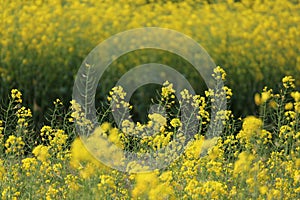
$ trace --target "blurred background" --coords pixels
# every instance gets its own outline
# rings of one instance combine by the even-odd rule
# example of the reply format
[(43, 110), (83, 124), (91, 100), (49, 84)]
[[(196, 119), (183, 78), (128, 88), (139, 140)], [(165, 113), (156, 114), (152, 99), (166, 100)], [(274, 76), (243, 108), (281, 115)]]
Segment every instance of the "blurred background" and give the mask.
[[(224, 68), (227, 73), (227, 84), (233, 91), (233, 97), (229, 105), (237, 117), (256, 113), (256, 107), (253, 100), (254, 94), (266, 85), (276, 89), (278, 84), (284, 75), (293, 75), (299, 85), (300, 73), (300, 5), (298, 0), (241, 0), (237, 1), (229, 0), (175, 0), (171, 1), (163, 0), (51, 0), (34, 0), (30, 1), (22, 0), (8, 1), (1, 1), (0, 30), (0, 101), (5, 105), (8, 101), (8, 97), (11, 89), (17, 88), (23, 92), (24, 104), (32, 109), (37, 129), (45, 122), (44, 115), (53, 107), (53, 101), (58, 98), (62, 100), (67, 108), (71, 99), (73, 83), (77, 72), (81, 64), (90, 51), (102, 41), (115, 34), (130, 29), (144, 27), (161, 27), (176, 30), (189, 36), (203, 46), (216, 64)], [(198, 93), (202, 94), (206, 88), (202, 79), (188, 62), (174, 54), (155, 50), (141, 50), (124, 55), (115, 61), (108, 69), (100, 80), (96, 97), (97, 107), (104, 104), (108, 91), (126, 71), (137, 65), (152, 62), (164, 64), (174, 68), (184, 75)], [(161, 88), (156, 85), (146, 85), (136, 91), (131, 101), (135, 107), (134, 115), (143, 121), (151, 98), (155, 98), (155, 92), (148, 91)]]

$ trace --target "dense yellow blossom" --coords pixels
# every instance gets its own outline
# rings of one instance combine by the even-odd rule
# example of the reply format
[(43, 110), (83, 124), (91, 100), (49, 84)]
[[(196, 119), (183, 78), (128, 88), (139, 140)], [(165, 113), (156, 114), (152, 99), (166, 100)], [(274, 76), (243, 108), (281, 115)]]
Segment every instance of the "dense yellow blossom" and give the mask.
[(165, 126), (166, 126), (166, 122), (167, 122), (166, 118), (160, 114), (156, 113), (152, 113), (154, 114), (149, 114), (148, 116), (151, 122), (152, 126), (151, 125), (152, 130), (158, 132)]
[(18, 103), (22, 103), (22, 94), (19, 90), (15, 89), (12, 89), (11, 92), (11, 96), (14, 101)]
[[(124, 155), (120, 153), (130, 140), (127, 134), (131, 137), (141, 135), (140, 140), (134, 140), (134, 150), (140, 153), (148, 152), (148, 147), (158, 150), (171, 144), (174, 136), (181, 137), (174, 127), (180, 128), (180, 121), (178, 117), (169, 118), (157, 113), (151, 115), (148, 123), (143, 124), (126, 121), (123, 124), (124, 131), (118, 129), (108, 122), (104, 122), (87, 138), (76, 138), (72, 144), (70, 151), (65, 147), (68, 136), (63, 130), (46, 125), (41, 128), (40, 135), (44, 144), (35, 145), (32, 151), (33, 156), (23, 154), (24, 144), (22, 137), (11, 135), (6, 138), (3, 145), (5, 151), (0, 153), (5, 158), (0, 160), (0, 178), (4, 185), (0, 185), (2, 193), (2, 199), (16, 199), (20, 197), (28, 197), (19, 188), (26, 188), (28, 192), (40, 198), (53, 199), (58, 198), (69, 199), (80, 198), (80, 194), (90, 191), (91, 198), (97, 196), (124, 199), (200, 199), (223, 199), (227, 198), (238, 199), (273, 199), (280, 196), (284, 199), (295, 199), (299, 196), (300, 172), (299, 144), (300, 132), (297, 126), (299, 116), (293, 104), (298, 101), (297, 92), (295, 91), (284, 95), (292, 97), (281, 106), (282, 111), (280, 125), (277, 130), (266, 129), (263, 118), (249, 116), (244, 119), (241, 129), (236, 134), (205, 139), (204, 135), (196, 134), (193, 140), (189, 141), (185, 149), (179, 157), (165, 169), (156, 170), (152, 172), (133, 174), (132, 171), (146, 171), (150, 169), (136, 161), (126, 163), (126, 173), (113, 170), (101, 163), (101, 158), (116, 160), (115, 167), (123, 163)], [(225, 122), (224, 127), (232, 126), (233, 116), (230, 111), (222, 111), (220, 116)], [(149, 121), (151, 126), (165, 127), (165, 131), (160, 129), (155, 135), (146, 135), (145, 132), (149, 127)], [(86, 147), (98, 147), (98, 145), (105, 149), (102, 153), (97, 151), (90, 151)], [(200, 98), (191, 98), (185, 93), (187, 98), (194, 99), (195, 107), (199, 106)], [(280, 104), (277, 99), (278, 93), (268, 97)], [(286, 106), (290, 101), (293, 105), (288, 110)], [(20, 159), (20, 163), (15, 163), (10, 159)]]
[[(30, 94), (26, 98), (31, 102), (37, 99), (43, 98), (43, 107), (45, 107), (45, 99), (43, 91), (47, 88), (52, 93), (56, 93), (57, 86), (64, 91), (65, 82), (71, 85), (72, 78), (63, 75), (57, 80), (53, 74), (62, 74), (70, 71), (75, 73), (74, 66), (78, 66), (87, 53), (100, 42), (117, 33), (134, 28), (149, 27), (162, 27), (176, 30), (189, 36), (202, 45), (216, 62), (224, 66), (230, 79), (228, 81), (234, 93), (239, 91), (244, 101), (251, 102), (245, 97), (253, 94), (256, 86), (265, 83), (275, 85), (284, 75), (299, 75), (300, 64), (299, 47), (299, 3), (293, 0), (251, 1), (211, 1), (207, 0), (167, 1), (151, 1), (117, 0), (113, 2), (107, 0), (101, 1), (94, 0), (88, 1), (18, 1), (12, 3), (4, 1), (1, 5), (2, 15), (0, 34), (1, 36), (0, 45), (3, 52), (0, 63), (0, 73), (6, 85), (17, 85)], [(143, 60), (142, 56), (129, 56), (131, 63), (137, 64)], [(122, 73), (126, 71), (124, 63), (117, 63), (116, 73)], [(161, 60), (172, 65), (177, 63), (164, 55)], [(189, 76), (195, 76), (183, 65), (179, 67)], [(20, 102), (19, 93), (14, 92), (14, 97)], [(287, 86), (289, 80), (288, 76), (283, 80)], [(36, 66), (36, 73), (32, 73), (32, 66)], [(220, 76), (221, 80), (225, 78), (225, 74)], [(45, 88), (44, 80), (49, 87)], [(246, 102), (241, 103), (235, 102), (241, 106)], [(109, 85), (109, 79), (105, 84)], [(164, 96), (169, 92), (163, 92)], [(121, 45), (116, 42), (115, 46)], [(66, 90), (63, 95), (70, 91)], [(45, 79), (46, 74), (49, 78)]]
[(71, 155), (72, 155), (70, 165), (75, 168), (80, 168), (84, 162), (89, 162), (93, 163), (97, 165), (99, 164), (98, 160), (95, 159), (86, 148), (83, 143), (80, 139), (81, 138), (77, 138), (73, 143), (71, 149)]
[(174, 199), (174, 192), (168, 182), (160, 182), (157, 172), (154, 172), (150, 173), (146, 173), (136, 174), (135, 177), (135, 186), (133, 190), (132, 191), (132, 197), (135, 199), (141, 199), (146, 198), (155, 200), (156, 199)]
[(167, 80), (163, 85), (162, 90), (162, 98), (167, 99), (171, 97), (171, 93), (172, 95), (175, 91), (173, 88), (173, 84), (168, 82)]
[(251, 169), (252, 161), (253, 161), (255, 157), (253, 155), (246, 152), (243, 152), (239, 154), (238, 159), (235, 163), (234, 165), (234, 169), (233, 174), (235, 177), (238, 176), (247, 176), (247, 174), (250, 170)]
[[(216, 113), (216, 118), (221, 120), (224, 126), (220, 137), (206, 138), (209, 122), (213, 120), (210, 115), (211, 103), (216, 102), (218, 93), (211, 88), (204, 92), (205, 96), (194, 96), (186, 90), (179, 91), (183, 101), (191, 102), (201, 127), (186, 134), (197, 134), (192, 141), (186, 141), (186, 135), (179, 134), (184, 124), (178, 116), (155, 113), (148, 115), (149, 120), (144, 124), (124, 120), (120, 129), (110, 122), (101, 122), (101, 127), (95, 128), (78, 103), (71, 101), (72, 113), (67, 117), (70, 121), (94, 131), (89, 137), (72, 138), (77, 130), (72, 125), (60, 124), (56, 126), (57, 121), (42, 127), (36, 138), (28, 135), (31, 119), (35, 111), (22, 106), (22, 93), (16, 89), (11, 89), (9, 106), (10, 110), (6, 111), (4, 106), (0, 105), (0, 183), (1, 199), (92, 199), (96, 198), (129, 199), (299, 199), (300, 193), (300, 131), (299, 126), (300, 94), (296, 86), (299, 82), (300, 59), (299, 52), (300, 37), (299, 26), (300, 3), (294, 0), (280, 0), (264, 1), (260, 0), (222, 1), (195, 0), (177, 1), (116, 0), (112, 1), (84, 0), (78, 1), (64, 0), (42, 1), (17, 1), (1, 1), (0, 44), (0, 83), (6, 86), (19, 86), (24, 93), (24, 102), (32, 102), (36, 105), (43, 98), (48, 99), (47, 88), (70, 92), (65, 86), (73, 80), (73, 72), (87, 53), (100, 42), (115, 34), (129, 29), (143, 27), (160, 27), (174, 29), (189, 36), (202, 45), (216, 62), (222, 64), (227, 72), (219, 67), (215, 68), (213, 76), (216, 81), (225, 83), (226, 75), (232, 89), (226, 86), (221, 88), (221, 94), (230, 100), (232, 96), (235, 103), (231, 106), (239, 109), (252, 106), (253, 96), (256, 104), (262, 111), (259, 117), (246, 116), (240, 128), (231, 110), (222, 110)], [(145, 171), (150, 170), (137, 161), (127, 163), (123, 150), (131, 151), (140, 154), (154, 150), (161, 150), (169, 146), (176, 150), (168, 152), (171, 157), (184, 148), (173, 141), (175, 137), (186, 144), (184, 151), (165, 168), (146, 173), (132, 174), (133, 171)], [(107, 98), (113, 112), (119, 110), (131, 110), (132, 106), (125, 100), (126, 92), (119, 86), (112, 89)], [(111, 74), (118, 75), (127, 71), (126, 64), (132, 66), (149, 61), (143, 56), (127, 56), (125, 62), (115, 62)], [(175, 108), (175, 90), (172, 83), (166, 81), (162, 87), (160, 101), (167, 101), (166, 109)], [(191, 78), (200, 89), (199, 78), (194, 78), (194, 71), (184, 64), (179, 63), (178, 71)], [(114, 167), (126, 163), (126, 172), (116, 172), (101, 162), (100, 158), (114, 161)], [(256, 90), (266, 83), (274, 86), (281, 80), (283, 87), (278, 94), (266, 87), (259, 94)], [(178, 64), (174, 58), (160, 54), (157, 58), (170, 65)], [(103, 86), (113, 84), (111, 78), (108, 82), (100, 81)], [(54, 106), (61, 106), (62, 102), (55, 99)], [(115, 41), (115, 48), (125, 45)], [(236, 101), (236, 96), (242, 99), (240, 103)], [(25, 153), (25, 148), (32, 150)], [(176, 45), (181, 48), (182, 44)]]
[(65, 179), (65, 183), (69, 189), (74, 190), (72, 191), (77, 191), (79, 189), (78, 178), (77, 176), (70, 174), (66, 176)]
[(32, 152), (37, 158), (39, 160), (43, 162), (47, 161), (50, 157), (49, 150), (48, 152), (49, 148), (49, 147), (41, 145), (39, 145), (35, 147)]
[(283, 86), (286, 88), (290, 88), (288, 87), (295, 88), (295, 83), (294, 85), (295, 79), (291, 76), (285, 76), (282, 80)]
[(5, 169), (3, 165), (3, 160), (0, 160), (0, 177), (1, 181), (4, 176), (5, 174)]
[(22, 138), (21, 137), (17, 137), (13, 135), (10, 135), (8, 139), (6, 141), (4, 146), (6, 147), (5, 153), (9, 155), (10, 154), (18, 156), (22, 155), (24, 153), (24, 149), (23, 149), (25, 145), (25, 144)]
[(249, 141), (252, 137), (257, 135), (260, 134), (263, 123), (262, 123), (261, 119), (259, 119), (253, 116), (248, 116), (250, 117), (245, 118), (243, 124), (242, 130), (238, 133), (237, 138), (242, 138), (240, 139), (247, 141), (245, 142), (249, 142)]
[(181, 120), (177, 118), (173, 118), (175, 119), (172, 119), (170, 123), (172, 127), (177, 128), (175, 127), (180, 127), (182, 125), (180, 121)]

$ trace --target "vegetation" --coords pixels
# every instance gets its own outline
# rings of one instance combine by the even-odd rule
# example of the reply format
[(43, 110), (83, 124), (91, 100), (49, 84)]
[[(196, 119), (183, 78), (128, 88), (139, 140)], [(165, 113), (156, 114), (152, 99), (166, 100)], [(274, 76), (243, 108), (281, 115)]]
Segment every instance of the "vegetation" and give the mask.
[[(300, 80), (299, 23), (300, 5), (298, 0), (237, 0), (189, 0), (185, 1), (145, 0), (82, 0), (78, 1), (64, 0), (4, 1), (0, 3), (1, 15), (0, 34), (0, 199), (287, 199), (300, 199)], [(227, 83), (219, 90), (228, 100), (228, 108), (218, 111), (215, 118), (211, 114), (214, 100), (218, 98), (215, 90), (204, 87), (202, 78), (196, 75), (191, 64), (175, 55), (163, 51), (143, 50), (132, 52), (117, 59), (104, 74), (99, 83), (96, 95), (100, 126), (95, 126), (82, 112), (80, 105), (71, 99), (72, 89), (77, 70), (88, 53), (98, 44), (114, 34), (130, 29), (149, 26), (174, 29), (191, 37), (204, 47), (217, 64), (225, 68), (216, 67), (212, 78)], [(166, 80), (162, 87), (152, 86), (139, 89), (130, 103), (123, 100), (126, 93), (123, 88), (114, 86), (121, 76), (134, 66), (152, 62), (161, 63), (172, 67), (185, 76), (199, 95), (191, 95), (185, 90), (181, 91), (182, 101), (191, 102), (191, 110), (198, 128), (184, 129), (191, 122), (182, 120), (180, 110), (183, 104), (175, 98), (173, 84)], [(161, 152), (165, 150), (165, 154), (155, 154), (152, 160), (168, 163), (165, 167), (158, 167), (154, 170), (146, 163), (130, 160), (130, 155), (123, 152), (133, 152), (138, 158), (146, 153)], [(121, 126), (113, 120), (114, 108), (131, 111), (133, 121), (123, 119)], [(209, 125), (217, 119), (221, 122), (222, 133), (210, 138)], [(147, 105), (152, 97), (159, 107), (147, 115)], [(93, 132), (87, 137), (83, 136), (80, 127), (89, 129)], [(149, 89), (158, 91), (158, 96), (149, 95)]]

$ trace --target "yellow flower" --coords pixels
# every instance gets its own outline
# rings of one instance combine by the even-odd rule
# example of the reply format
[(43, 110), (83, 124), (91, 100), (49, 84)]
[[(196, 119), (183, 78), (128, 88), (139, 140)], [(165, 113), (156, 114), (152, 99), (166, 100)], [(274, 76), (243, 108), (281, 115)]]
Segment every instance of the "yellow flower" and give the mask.
[(152, 123), (152, 125), (153, 131), (158, 132), (162, 130), (162, 127), (166, 126), (167, 120), (165, 117), (160, 114), (156, 113), (152, 113), (154, 114), (149, 114), (148, 116)]
[(109, 132), (108, 140), (111, 142), (113, 142), (116, 146), (117, 144), (117, 147), (123, 148), (123, 145), (121, 141), (119, 132), (117, 128), (112, 128)]
[(227, 189), (226, 184), (225, 186), (222, 182), (214, 181), (206, 181), (201, 188), (203, 195), (210, 197), (212, 199), (217, 199), (221, 197), (219, 196), (223, 196), (227, 195)]
[(289, 88), (292, 87), (290, 88), (295, 88), (295, 83), (294, 85), (295, 79), (291, 76), (285, 76), (282, 80), (283, 85), (285, 88)]
[(91, 177), (91, 176), (95, 174), (96, 170), (95, 164), (94, 166), (92, 163), (88, 163), (86, 166), (79, 171), (80, 177), (84, 178), (82, 179), (87, 179)]
[(77, 191), (80, 187), (78, 183), (78, 177), (74, 175), (70, 174), (69, 174), (64, 178), (65, 182), (66, 186), (67, 184), (68, 189), (75, 191)]
[(223, 82), (226, 78), (226, 73), (224, 69), (219, 66), (218, 66), (214, 69), (214, 73), (211, 75), (217, 80), (223, 80)]
[(251, 164), (254, 159), (255, 159), (254, 155), (250, 154), (246, 152), (241, 152), (238, 157), (238, 159), (235, 163), (234, 166), (233, 175), (234, 177), (238, 177), (240, 175), (247, 177), (248, 174), (247, 174), (251, 168)]
[(161, 125), (165, 125), (166, 123), (166, 118), (160, 114), (156, 113), (152, 113), (154, 114), (150, 114), (148, 115), (149, 119), (160, 124)]
[(271, 96), (270, 92), (262, 92), (261, 97), (261, 102), (262, 104), (266, 102), (270, 97)]
[(230, 197), (234, 197), (237, 193), (236, 188), (236, 186), (233, 186), (231, 189), (230, 193)]
[(0, 180), (2, 180), (6, 172), (6, 171), (3, 164), (3, 160), (0, 159)]
[(135, 124), (131, 121), (127, 120), (123, 120), (122, 123), (122, 131), (127, 134), (133, 134), (134, 132)]
[(57, 196), (59, 192), (59, 191), (55, 186), (57, 185), (53, 184), (51, 185), (50, 185), (46, 193), (46, 200), (50, 200), (59, 197)]
[(260, 193), (263, 195), (265, 195), (268, 191), (268, 187), (266, 186), (261, 186), (259, 189)]
[(6, 141), (4, 146), (6, 147), (5, 153), (6, 152), (8, 154), (12, 154), (18, 156), (23, 154), (24, 153), (24, 149), (23, 149), (25, 145), (25, 144), (22, 139), (21, 137), (17, 137), (13, 135), (10, 135)]
[(26, 175), (26, 176), (30, 176), (31, 175), (30, 173), (35, 171), (36, 169), (37, 171), (37, 164), (38, 164), (35, 158), (24, 158), (22, 161), (22, 169), (25, 171)]
[(43, 136), (47, 136), (51, 135), (53, 130), (52, 129), (50, 126), (43, 126), (40, 131), (41, 133), (40, 134), (43, 138)]
[(55, 105), (61, 105), (59, 106), (63, 105), (62, 101), (60, 99), (56, 99), (53, 103)]
[(60, 152), (66, 144), (67, 138), (68, 140), (68, 135), (64, 133), (64, 131), (59, 129), (54, 132), (53, 131), (53, 136), (50, 141), (50, 146), (51, 146), (53, 150), (54, 148), (56, 152)]
[[(85, 165), (91, 165), (87, 171), (83, 172), (82, 176), (83, 175), (92, 170), (92, 166), (93, 166), (98, 170), (108, 170), (108, 168), (98, 160), (97, 161), (97, 157), (96, 152), (92, 152), (93, 154), (87, 149), (85, 145), (89, 147), (96, 147), (94, 146), (89, 146), (92, 145), (99, 145), (102, 149), (99, 150), (103, 151), (101, 150), (108, 148), (107, 146), (103, 146), (96, 138), (92, 138), (92, 141), (96, 142), (94, 143), (88, 143), (88, 141), (83, 142), (80, 138), (76, 138), (72, 144), (71, 147), (71, 156), (70, 163), (71, 167), (77, 169), (81, 170), (84, 169)], [(98, 156), (111, 156), (112, 154), (105, 152), (101, 152), (102, 154)], [(106, 145), (108, 144), (104, 143), (102, 144)], [(114, 153), (113, 155), (117, 154), (118, 153)]]
[(217, 162), (212, 160), (208, 162), (207, 165), (207, 170), (208, 172), (212, 172), (215, 173), (216, 176), (220, 176), (222, 172), (223, 168), (222, 169), (222, 164), (221, 162)]
[(194, 177), (193, 179), (189, 180), (189, 181), (184, 189), (184, 191), (188, 193), (189, 195), (196, 194), (197, 196), (196, 192), (200, 184)]
[[(156, 171), (148, 173), (142, 173), (136, 174), (135, 179), (135, 185), (132, 191), (132, 195), (133, 199), (142, 198), (149, 198), (149, 196), (148, 196), (150, 191), (155, 188), (159, 185), (159, 180), (157, 174), (159, 173)], [(152, 194), (152, 198), (154, 194)]]
[(168, 199), (174, 199), (174, 191), (172, 187), (168, 184), (161, 183), (157, 185), (149, 191), (149, 200)]
[(202, 145), (201, 148), (201, 153), (208, 153), (210, 158), (212, 159), (216, 159), (215, 158), (220, 156), (220, 149), (217, 145), (218, 143), (219, 137), (212, 137), (214, 138), (209, 138), (204, 140)]
[(280, 190), (276, 189), (270, 189), (267, 194), (267, 199), (274, 199), (278, 198), (281, 194)]
[(190, 141), (186, 149), (185, 150), (185, 154), (186, 154), (188, 158), (195, 158), (193, 159), (199, 158), (202, 151), (202, 146), (204, 141), (204, 137), (202, 137), (193, 141)]
[(171, 171), (164, 171), (159, 177), (160, 180), (164, 182), (171, 182), (172, 178), (173, 180), (173, 174), (172, 176), (173, 172)]
[(70, 162), (72, 167), (77, 168), (81, 167), (81, 162), (93, 160), (93, 158), (92, 156), (86, 148), (82, 142), (80, 138), (76, 138), (72, 144), (71, 147), (71, 160)]
[(3, 137), (2, 133), (4, 129), (4, 127), (2, 127), (3, 123), (0, 119), (0, 144), (2, 144), (2, 141)]
[(254, 97), (254, 101), (257, 106), (261, 105), (262, 103), (262, 101), (259, 93), (256, 93)]
[(175, 93), (175, 90), (173, 88), (173, 84), (168, 82), (169, 81), (167, 81), (163, 83), (162, 91), (161, 92), (162, 98), (166, 99), (170, 99), (169, 98), (173, 93)]
[(32, 117), (32, 114), (30, 109), (28, 108), (27, 110), (24, 106), (17, 110), (17, 114), (16, 112), (18, 118), (23, 118)]
[(237, 135), (238, 140), (240, 137), (241, 139), (247, 141), (245, 142), (249, 142), (252, 137), (259, 134), (261, 131), (263, 123), (262, 120), (257, 118), (253, 116), (249, 116), (245, 118), (242, 127), (242, 129)]
[(298, 92), (293, 92), (292, 91), (291, 96), (294, 98), (295, 102), (299, 102), (300, 100), (300, 92), (296, 91)]
[(4, 187), (4, 188), (1, 195), (2, 195), (2, 199), (4, 200), (8, 199), (17, 200), (21, 193), (18, 191), (17, 190), (15, 187), (8, 186)]
[(11, 92), (11, 96), (13, 100), (17, 103), (22, 103), (22, 93), (20, 91), (16, 89), (12, 89)]
[(101, 124), (101, 128), (103, 132), (108, 132), (111, 128), (111, 124), (107, 122), (105, 122)]
[(108, 187), (114, 191), (115, 191), (117, 187), (114, 180), (115, 180), (112, 176), (108, 175), (100, 175), (100, 183), (98, 185), (99, 189), (103, 189), (103, 187)]
[(180, 127), (182, 125), (180, 119), (176, 118), (172, 119), (170, 123), (172, 127), (177, 128), (175, 127)]
[(32, 152), (37, 158), (39, 160), (43, 162), (46, 162), (50, 157), (49, 150), (48, 152), (49, 148), (49, 147), (42, 145), (38, 145), (38, 146), (34, 148)]
[(276, 109), (278, 106), (278, 104), (273, 100), (272, 99), (269, 103), (269, 106), (274, 109)]
[(285, 110), (292, 110), (293, 108), (293, 103), (290, 102), (285, 105)]

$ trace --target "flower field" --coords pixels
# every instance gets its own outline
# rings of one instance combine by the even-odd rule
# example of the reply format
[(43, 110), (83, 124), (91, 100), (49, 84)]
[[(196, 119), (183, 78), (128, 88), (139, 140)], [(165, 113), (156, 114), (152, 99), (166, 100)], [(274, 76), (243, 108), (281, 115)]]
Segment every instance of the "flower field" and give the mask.
[[(77, 1), (63, 0), (5, 1), (0, 2), (1, 11), (0, 36), (0, 199), (190, 199), (300, 199), (300, 31), (300, 4), (298, 0), (242, 0), (238, 1), (228, 0), (174, 0), (170, 1), (162, 0), (83, 0)], [(166, 52), (142, 51), (126, 55), (113, 62), (100, 81), (96, 97), (99, 101), (99, 127), (95, 127), (83, 114), (81, 106), (70, 98), (77, 70), (90, 51), (99, 43), (113, 35), (126, 30), (141, 27), (159, 27), (172, 29), (188, 35), (203, 46), (219, 67), (215, 68), (211, 78), (226, 83), (218, 92), (227, 99), (227, 108), (217, 113), (215, 118), (211, 113), (217, 97), (217, 91), (203, 87), (201, 77), (196, 76), (190, 63)], [(161, 63), (173, 67), (188, 79), (199, 95), (189, 94), (187, 90), (180, 91), (181, 101), (176, 101), (173, 83), (166, 81), (158, 90), (156, 101), (158, 108), (143, 119), (135, 118), (135, 113), (146, 112), (143, 103), (148, 101), (148, 88), (141, 90), (134, 103), (125, 101), (126, 91), (121, 87), (113, 87), (120, 77), (133, 66), (151, 62)], [(152, 170), (142, 163), (128, 160), (128, 156), (118, 149), (139, 155), (167, 150), (167, 158), (158, 153), (153, 159), (171, 163), (165, 167)], [(189, 102), (191, 111), (197, 122), (197, 129), (191, 128), (180, 117), (180, 110), (184, 102)], [(137, 123), (127, 120), (122, 121), (121, 129), (113, 119), (114, 108), (134, 111), (133, 116)], [(216, 121), (221, 123), (222, 133), (214, 137), (208, 137), (209, 125)], [(78, 125), (94, 130), (87, 138), (79, 137)], [(88, 148), (98, 145), (105, 150), (100, 151)], [(98, 160), (113, 161), (110, 166)], [(118, 166), (124, 166), (124, 170), (118, 170)], [(163, 114), (162, 109), (169, 111)], [(149, 135), (150, 130), (156, 133)], [(102, 88), (110, 88), (107, 92)]]
[[(244, 115), (253, 113), (255, 107), (252, 103), (252, 96), (266, 85), (275, 89), (283, 76), (290, 75), (299, 76), (300, 62), (299, 53), (299, 20), (300, 6), (298, 0), (281, 0), (259, 1), (245, 0), (235, 3), (231, 0), (189, 0), (185, 1), (177, 0), (172, 1), (156, 0), (127, 0), (101, 1), (41, 0), (28, 1), (18, 0), (13, 2), (3, 1), (0, 6), (2, 11), (0, 35), (1, 39), (0, 46), (1, 51), (0, 60), (0, 95), (5, 100), (11, 88), (17, 88), (24, 91), (24, 101), (37, 111), (47, 111), (49, 104), (48, 99), (64, 98), (69, 102), (75, 74), (86, 55), (100, 42), (115, 34), (129, 29), (152, 26), (173, 29), (189, 36), (203, 46), (216, 63), (225, 69), (229, 77), (228, 84), (234, 93), (241, 94), (232, 98), (235, 113)], [(195, 78), (187, 64), (166, 54), (147, 56), (140, 51), (115, 62), (107, 73), (107, 78), (100, 81), (107, 88), (112, 88), (119, 77), (123, 74), (133, 65), (148, 62), (155, 62), (165, 64), (173, 67), (188, 77), (194, 88), (198, 87), (199, 77)], [(103, 100), (109, 91), (102, 91), (99, 87), (98, 97)], [(244, 103), (250, 106), (244, 109)], [(110, 78), (112, 73), (116, 78)]]
[[(300, 128), (299, 124), (300, 116), (300, 92), (295, 90), (295, 80), (290, 75), (282, 79), (281, 93), (273, 93), (272, 89), (265, 88), (261, 93), (256, 95), (255, 102), (260, 105), (261, 117), (249, 116), (243, 119), (235, 119), (230, 110), (225, 110), (223, 115), (220, 115), (224, 128), (221, 136), (207, 139), (200, 133), (206, 130), (209, 119), (207, 99), (212, 99), (211, 92), (207, 92), (205, 97), (186, 95), (184, 99), (193, 101), (194, 108), (199, 108), (196, 113), (202, 124), (201, 128), (188, 143), (183, 153), (166, 168), (145, 173), (131, 173), (144, 167), (135, 162), (126, 163), (126, 173), (106, 166), (95, 158), (95, 153), (91, 154), (79, 138), (75, 138), (71, 144), (69, 140), (75, 131), (73, 121), (81, 116), (77, 113), (79, 109), (75, 102), (71, 102), (76, 111), (62, 114), (60, 110), (62, 103), (58, 98), (54, 103), (55, 107), (49, 126), (43, 126), (39, 133), (39, 141), (33, 138), (29, 138), (33, 133), (31, 122), (32, 115), (30, 110), (22, 105), (22, 94), (16, 89), (12, 89), (8, 107), (4, 111), (4, 120), (0, 121), (1, 150), (0, 171), (2, 199), (203, 199), (297, 199), (300, 195)], [(123, 149), (130, 148), (141, 153), (153, 150), (158, 150), (173, 142), (171, 138), (180, 133), (181, 122), (179, 118), (170, 116), (165, 117), (158, 113), (152, 113), (147, 124), (131, 124), (128, 120), (122, 131), (115, 127), (109, 122), (102, 122), (101, 129), (96, 129), (89, 141), (102, 147), (106, 145), (105, 141), (98, 137), (99, 135)], [(173, 105), (172, 96), (174, 90), (171, 83), (165, 83), (161, 91), (162, 105), (169, 107)], [(128, 133), (143, 134), (146, 127), (156, 127), (157, 131), (155, 135), (130, 138)], [(104, 156), (116, 156), (112, 159), (118, 164), (124, 161), (122, 156), (118, 154), (113, 154), (114, 149), (112, 145), (104, 151)], [(111, 98), (117, 98), (123, 94), (122, 90), (116, 89), (111, 92)], [(228, 99), (232, 94), (228, 88), (224, 90)], [(130, 108), (130, 104), (121, 104)]]

